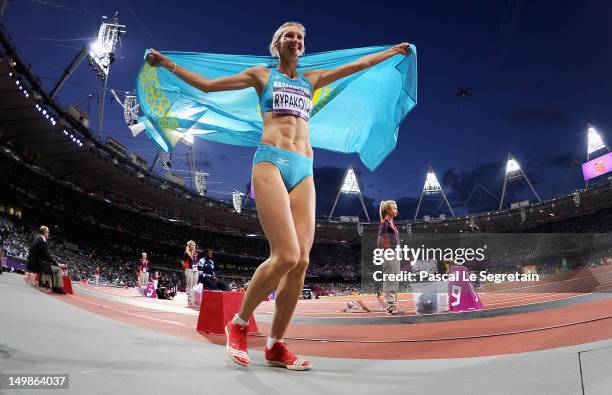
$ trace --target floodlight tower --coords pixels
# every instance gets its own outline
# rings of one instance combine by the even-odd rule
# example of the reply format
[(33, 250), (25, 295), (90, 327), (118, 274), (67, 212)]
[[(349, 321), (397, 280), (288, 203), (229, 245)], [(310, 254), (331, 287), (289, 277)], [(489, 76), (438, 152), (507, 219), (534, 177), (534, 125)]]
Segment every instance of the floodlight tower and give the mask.
[[(610, 151), (609, 147), (606, 144), (597, 130), (589, 123), (587, 126), (587, 162), (591, 160), (593, 155), (592, 154), (601, 150), (605, 149), (608, 151)], [(588, 187), (589, 181), (585, 181), (587, 187)]]
[[(189, 132), (183, 134), (173, 151), (167, 153), (162, 151), (158, 152), (153, 162), (149, 168), (149, 171), (154, 172), (159, 164), (166, 173), (172, 169), (180, 169), (176, 171), (184, 171), (189, 174), (188, 178), (192, 189), (203, 197), (207, 192), (208, 178), (209, 174), (204, 172), (199, 171), (196, 167), (195, 161), (194, 136)], [(143, 124), (139, 122), (133, 125), (132, 132), (137, 127)], [(179, 156), (177, 148), (182, 147), (184, 153)], [(186, 165), (189, 170), (180, 170)]]
[(195, 188), (199, 195), (203, 196), (207, 194), (208, 178), (209, 174), (205, 172), (201, 171), (195, 171)]
[(131, 131), (133, 137), (137, 137), (139, 134), (145, 130), (145, 126), (143, 122), (139, 122), (138, 118), (140, 106), (137, 95), (134, 91), (130, 92), (126, 91), (124, 95), (124, 99), (122, 101), (114, 90), (110, 88), (110, 91), (114, 97), (116, 101), (123, 109), (124, 119), (128, 127)]
[(352, 165), (349, 165), (345, 173), (342, 184), (338, 191), (337, 195), (331, 210), (328, 220), (331, 220), (334, 211), (337, 203), (341, 194), (358, 195), (363, 209), (367, 218), (368, 222), (371, 222), (367, 209), (366, 209), (362, 194), (360, 190), (358, 181)]
[(140, 106), (136, 93), (133, 90), (132, 92), (126, 91), (124, 94), (124, 98), (122, 101), (114, 90), (110, 88), (110, 91), (119, 105), (123, 108), (124, 112), (124, 119), (128, 127), (137, 123), (138, 123), (138, 114)]
[(114, 52), (120, 35), (125, 34), (125, 25), (120, 25), (117, 12), (113, 18), (103, 17), (96, 39), (91, 43), (84, 46), (66, 69), (51, 92), (51, 98), (55, 97), (61, 88), (87, 56), (89, 60), (89, 63), (97, 74), (100, 79), (99, 117), (99, 130), (102, 131), (104, 114), (104, 102), (105, 98), (107, 81), (110, 70), (110, 66), (114, 61)]
[(424, 195), (428, 195), (441, 194), (449, 209), (453, 217), (455, 216), (454, 212), (435, 174), (431, 166), (429, 166), (421, 196), (419, 200), (415, 214), (414, 219), (416, 221), (418, 214), (422, 201)]
[(499, 210), (501, 210), (503, 205), (507, 184), (509, 182), (516, 181), (520, 179), (524, 179), (527, 183), (539, 202), (542, 202), (540, 197), (533, 187), (530, 181), (526, 175), (521, 168), (519, 164), (513, 157), (509, 152), (508, 157), (502, 192), (500, 202)]
[(97, 73), (100, 78), (100, 88), (99, 111), (98, 117), (99, 123), (99, 131), (103, 131), (103, 126), (105, 97), (108, 77), (111, 65), (114, 61), (114, 54), (117, 43), (121, 34), (125, 34), (125, 25), (119, 25), (118, 12), (115, 15), (110, 21), (107, 17), (103, 17), (103, 20), (108, 21), (102, 23), (99, 30), (97, 40), (91, 44), (88, 53), (90, 64)]
[(243, 193), (238, 191), (233, 191), (232, 194), (232, 200), (234, 208), (235, 209), (237, 213), (241, 213), (244, 202), (244, 197), (247, 196)]

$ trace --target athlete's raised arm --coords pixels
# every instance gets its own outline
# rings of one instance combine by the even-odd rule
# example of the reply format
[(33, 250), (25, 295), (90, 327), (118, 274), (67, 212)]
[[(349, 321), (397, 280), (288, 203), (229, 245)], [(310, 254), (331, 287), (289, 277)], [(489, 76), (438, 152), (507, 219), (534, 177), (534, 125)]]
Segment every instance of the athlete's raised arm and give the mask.
[(260, 88), (261, 74), (266, 72), (264, 67), (253, 67), (245, 70), (237, 74), (230, 76), (213, 79), (208, 79), (181, 66), (156, 50), (152, 49), (147, 55), (146, 59), (149, 65), (155, 67), (163, 67), (170, 71), (175, 75), (190, 85), (205, 92), (209, 92), (233, 90), (238, 90), (253, 87), (259, 92)]
[(375, 53), (367, 55), (351, 63), (349, 63), (333, 69), (314, 70), (303, 73), (311, 82), (315, 90), (332, 83), (337, 80), (373, 66), (382, 62), (396, 55), (408, 55), (410, 47), (408, 43), (401, 43), (385, 50)]

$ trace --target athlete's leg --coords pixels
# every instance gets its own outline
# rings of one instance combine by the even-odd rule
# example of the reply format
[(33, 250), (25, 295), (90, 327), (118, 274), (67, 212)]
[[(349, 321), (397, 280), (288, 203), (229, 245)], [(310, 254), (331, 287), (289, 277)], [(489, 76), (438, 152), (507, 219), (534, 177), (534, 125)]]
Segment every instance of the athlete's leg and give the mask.
[(253, 169), (253, 182), (258, 213), (262, 226), (270, 245), (270, 257), (262, 264), (256, 270), (249, 285), (240, 310), (238, 314), (241, 319), (248, 322), (250, 315), (266, 296), (276, 289), (281, 279), (298, 264), (300, 257), (300, 248), (292, 216), (289, 196), (277, 167), (270, 162), (258, 162)]
[(308, 176), (292, 189), (289, 195), (293, 220), (298, 239), (300, 252), (298, 264), (283, 277), (277, 289), (275, 304), (276, 308), (271, 330), (271, 338), (282, 339), (292, 316), (303, 287), (305, 274), (309, 263), (309, 256), (313, 243), (315, 227), (315, 207), (316, 199), (314, 182), (312, 176)]

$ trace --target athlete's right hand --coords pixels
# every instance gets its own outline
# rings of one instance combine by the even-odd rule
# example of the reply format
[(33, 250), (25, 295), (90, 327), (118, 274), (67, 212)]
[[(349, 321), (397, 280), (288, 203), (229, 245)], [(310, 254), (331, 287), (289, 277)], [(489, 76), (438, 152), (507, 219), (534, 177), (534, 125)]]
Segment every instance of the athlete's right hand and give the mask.
[(153, 67), (156, 67), (163, 66), (168, 62), (168, 58), (159, 52), (154, 49), (150, 49), (152, 50), (147, 54), (146, 60), (149, 65)]

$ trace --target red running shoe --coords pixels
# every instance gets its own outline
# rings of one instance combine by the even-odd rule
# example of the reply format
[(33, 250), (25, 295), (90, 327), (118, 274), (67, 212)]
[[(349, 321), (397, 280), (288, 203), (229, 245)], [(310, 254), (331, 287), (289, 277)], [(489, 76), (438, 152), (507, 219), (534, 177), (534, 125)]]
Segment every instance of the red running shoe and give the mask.
[(295, 355), (288, 350), (287, 351), (286, 343), (282, 342), (275, 342), (271, 349), (265, 348), (265, 357), (268, 364), (274, 366), (284, 367), (290, 370), (300, 371), (309, 370), (312, 366), (311, 362), (303, 359)]
[(247, 351), (247, 335), (248, 327), (236, 324), (231, 321), (225, 326), (226, 340), (226, 350), (231, 360), (243, 366), (248, 366), (250, 361)]

